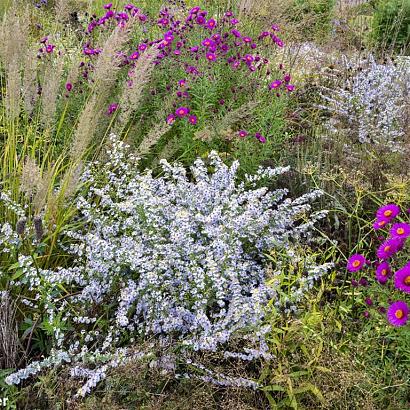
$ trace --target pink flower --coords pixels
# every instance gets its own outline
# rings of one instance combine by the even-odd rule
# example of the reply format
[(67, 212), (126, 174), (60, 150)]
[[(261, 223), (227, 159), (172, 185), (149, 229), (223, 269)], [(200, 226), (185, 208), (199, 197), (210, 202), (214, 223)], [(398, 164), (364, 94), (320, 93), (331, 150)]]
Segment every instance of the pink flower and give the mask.
[(107, 115), (111, 115), (117, 110), (118, 106), (117, 102), (109, 105), (106, 113)]
[(286, 89), (290, 92), (294, 91), (295, 87), (294, 85), (290, 84), (286, 84)]
[(211, 30), (215, 28), (216, 24), (216, 21), (213, 19), (209, 19), (206, 24), (206, 27)]
[(348, 271), (353, 272), (354, 272), (358, 271), (362, 269), (366, 262), (366, 258), (363, 255), (359, 254), (354, 254), (348, 259), (347, 266)]
[(376, 213), (376, 218), (381, 220), (384, 219), (389, 221), (397, 216), (400, 212), (400, 208), (395, 204), (388, 204), (379, 208)]
[(394, 223), (390, 230), (390, 233), (393, 238), (408, 238), (410, 235), (410, 225), (406, 223), (396, 223), (395, 225)]
[(271, 89), (276, 89), (280, 87), (282, 83), (282, 81), (280, 80), (276, 80), (270, 84), (269, 87)]
[(130, 60), (134, 60), (133, 61), (138, 59), (140, 55), (141, 54), (137, 51), (133, 52), (129, 57)]
[(259, 140), (258, 141), (262, 143), (266, 143), (267, 139), (266, 141), (266, 138), (259, 133), (258, 132), (255, 134), (255, 138)]
[(72, 83), (68, 82), (67, 82), (65, 86), (66, 90), (69, 92), (71, 91), (73, 87)]
[(188, 120), (191, 124), (196, 125), (197, 123), (197, 117), (194, 115), (190, 115), (188, 119)]
[(207, 52), (206, 57), (209, 61), (214, 61), (218, 58), (217, 57), (215, 53), (208, 53)]
[(248, 136), (248, 132), (245, 130), (240, 130), (238, 133), (239, 137), (243, 138), (247, 136)]
[(387, 317), (389, 321), (392, 325), (397, 327), (404, 326), (407, 322), (408, 321), (409, 309), (408, 305), (403, 301), (397, 301), (393, 303), (392, 303), (388, 309), (387, 313)]
[(396, 288), (406, 293), (410, 293), (410, 262), (409, 262), (402, 268), (395, 273), (394, 281), (395, 285)]
[(392, 238), (385, 241), (381, 244), (377, 250), (376, 254), (379, 259), (387, 259), (389, 258), (396, 253), (402, 248), (404, 243), (403, 242), (400, 238)]
[(376, 279), (379, 283), (384, 284), (386, 283), (390, 276), (391, 272), (391, 270), (389, 265), (387, 262), (383, 262), (379, 264), (376, 269)]
[(171, 125), (175, 122), (175, 118), (176, 119), (174, 114), (170, 114), (168, 115), (166, 120), (167, 124)]
[(189, 110), (187, 107), (179, 107), (176, 111), (176, 115), (181, 118), (186, 116), (187, 114), (188, 116)]

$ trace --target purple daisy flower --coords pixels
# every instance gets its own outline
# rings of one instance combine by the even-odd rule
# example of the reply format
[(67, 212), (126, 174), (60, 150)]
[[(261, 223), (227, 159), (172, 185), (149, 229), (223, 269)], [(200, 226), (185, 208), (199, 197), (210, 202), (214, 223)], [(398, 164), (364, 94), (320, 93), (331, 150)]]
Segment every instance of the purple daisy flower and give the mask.
[(294, 85), (290, 84), (286, 84), (286, 89), (290, 92), (294, 91), (295, 87)]
[(358, 271), (362, 269), (366, 262), (366, 258), (363, 255), (359, 254), (354, 254), (348, 259), (347, 263), (347, 267), (348, 271), (353, 272), (354, 272)]
[(141, 43), (138, 47), (139, 50), (141, 51), (145, 51), (147, 48), (147, 44), (143, 43)]
[(72, 83), (68, 82), (69, 83), (66, 83), (65, 87), (68, 92), (69, 92), (71, 91), (73, 87)]
[(216, 26), (216, 21), (213, 19), (209, 19), (206, 24), (206, 27), (211, 30), (213, 30)]
[(175, 121), (176, 118), (174, 114), (170, 114), (168, 115), (166, 120), (167, 124), (172, 125)]
[(403, 301), (397, 301), (393, 303), (392, 303), (388, 309), (387, 313), (387, 317), (390, 323), (394, 326), (398, 327), (403, 326), (407, 323), (408, 319), (409, 309), (408, 305)]
[(112, 5), (112, 3), (108, 3), (104, 5), (103, 8), (108, 10), (111, 9)]
[(204, 40), (203, 40), (201, 44), (206, 47), (211, 47), (215, 45), (215, 44), (211, 39), (207, 38)]
[(240, 38), (241, 36), (241, 34), (238, 30), (234, 29), (230, 32), (237, 38)]
[(243, 36), (243, 41), (246, 43), (250, 43), (252, 42), (252, 38), (251, 38), (247, 36), (245, 36), (244, 38)]
[(239, 20), (235, 18), (234, 18), (230, 20), (230, 23), (233, 25), (237, 25), (239, 22)]
[(266, 141), (266, 138), (259, 133), (257, 133), (259, 132), (255, 133), (255, 136), (258, 141), (262, 143), (266, 143), (267, 139)]
[(271, 89), (276, 89), (280, 87), (282, 83), (282, 81), (280, 80), (276, 80), (270, 84), (269, 87)]
[(395, 225), (394, 223), (390, 230), (390, 233), (393, 238), (408, 238), (410, 235), (410, 225), (406, 223), (396, 223)]
[(205, 25), (206, 21), (206, 19), (202, 16), (198, 16), (196, 19), (196, 23), (199, 25)]
[(394, 281), (395, 285), (396, 288), (406, 293), (410, 293), (410, 261), (409, 263), (395, 273)]
[(386, 283), (390, 276), (391, 272), (391, 270), (389, 265), (387, 262), (383, 262), (379, 264), (376, 269), (376, 279), (379, 283), (384, 284)]
[(214, 61), (218, 58), (217, 57), (215, 53), (208, 53), (207, 52), (206, 57), (209, 61)]
[(133, 52), (129, 57), (129, 59), (135, 61), (133, 60), (138, 60), (138, 59), (140, 55), (141, 54), (137, 51)]
[(379, 208), (376, 213), (376, 218), (380, 220), (385, 219), (389, 221), (390, 220), (396, 217), (400, 212), (400, 207), (395, 204), (388, 204)]
[(106, 113), (107, 115), (111, 115), (117, 110), (118, 106), (118, 104), (117, 103), (113, 103), (109, 105)]
[(403, 244), (403, 241), (399, 238), (390, 238), (392, 239), (388, 239), (381, 244), (377, 250), (376, 254), (379, 259), (387, 259), (389, 258), (402, 248)]
[(254, 57), (252, 55), (248, 54), (247, 53), (244, 57), (244, 61), (245, 60), (247, 64), (250, 64), (254, 61)]
[(383, 228), (383, 227), (389, 223), (390, 222), (386, 219), (377, 219), (373, 224), (373, 228), (376, 230)]
[(238, 133), (239, 137), (243, 138), (247, 136), (248, 136), (248, 132), (245, 130), (240, 130)]
[(188, 120), (191, 124), (196, 125), (197, 123), (197, 117), (194, 115), (190, 115), (188, 119)]
[(179, 107), (176, 111), (176, 115), (181, 118), (186, 116), (187, 114), (188, 116), (189, 110), (187, 107)]

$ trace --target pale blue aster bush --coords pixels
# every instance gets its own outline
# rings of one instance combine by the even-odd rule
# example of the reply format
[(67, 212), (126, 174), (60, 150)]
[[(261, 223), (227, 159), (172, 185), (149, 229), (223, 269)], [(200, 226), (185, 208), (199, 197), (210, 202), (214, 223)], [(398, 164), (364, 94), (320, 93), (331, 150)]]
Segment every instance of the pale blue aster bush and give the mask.
[(351, 71), (346, 80), (338, 89), (326, 89), (322, 96), (326, 104), (319, 106), (335, 115), (329, 124), (331, 129), (336, 133), (340, 133), (344, 129), (349, 137), (355, 142), (359, 142), (363, 144), (371, 144), (387, 148), (391, 151), (399, 151), (403, 149), (403, 143), (409, 126), (407, 116), (402, 114), (408, 112), (410, 108), (410, 61), (404, 58), (396, 63), (390, 62), (381, 64), (376, 61), (373, 56), (369, 56), (366, 61), (355, 62), (351, 61), (345, 61), (346, 68), (349, 67)]
[[(47, 313), (47, 321), (53, 330), (54, 345), (50, 357), (19, 370), (7, 378), (8, 383), (15, 384), (46, 367), (69, 363), (72, 376), (86, 380), (79, 394), (84, 395), (104, 377), (108, 369), (133, 358), (150, 356), (149, 348), (135, 353), (135, 347), (141, 342), (154, 339), (164, 346), (173, 346), (177, 360), (201, 371), (203, 365), (195, 364), (188, 356), (194, 351), (222, 353), (222, 357), (246, 360), (270, 357), (264, 335), (270, 329), (263, 324), (267, 302), (274, 300), (273, 306), (280, 307), (280, 281), (275, 280), (275, 270), (267, 283), (267, 255), (273, 249), (291, 249), (293, 245), (312, 238), (312, 226), (324, 213), (311, 213), (311, 202), (321, 194), (318, 190), (295, 199), (286, 198), (287, 191), (283, 189), (270, 190), (262, 185), (286, 172), (289, 168), (261, 169), (241, 182), (237, 181), (238, 161), (227, 167), (214, 151), (207, 160), (198, 159), (189, 170), (162, 160), (162, 174), (156, 176), (150, 171), (139, 172), (137, 158), (129, 155), (125, 146), (112, 135), (112, 150), (108, 152), (109, 162), (89, 165), (82, 178), (85, 187), (76, 200), (82, 228), (65, 232), (61, 245), (73, 258), (70, 266), (52, 270), (39, 270), (28, 257), (21, 255), (19, 261), (25, 275), (11, 283), (13, 287), (27, 286), (34, 292)], [(302, 284), (295, 284), (286, 303), (296, 302), (312, 283), (326, 271), (327, 266), (312, 266)], [(199, 376), (204, 380), (218, 380), (221, 385), (233, 384), (232, 379), (208, 370)], [(171, 360), (162, 358), (154, 361), (158, 366), (167, 361), (167, 368), (175, 368)], [(255, 387), (255, 382), (236, 379), (236, 385)], [(232, 351), (229, 346), (241, 346), (237, 351)]]

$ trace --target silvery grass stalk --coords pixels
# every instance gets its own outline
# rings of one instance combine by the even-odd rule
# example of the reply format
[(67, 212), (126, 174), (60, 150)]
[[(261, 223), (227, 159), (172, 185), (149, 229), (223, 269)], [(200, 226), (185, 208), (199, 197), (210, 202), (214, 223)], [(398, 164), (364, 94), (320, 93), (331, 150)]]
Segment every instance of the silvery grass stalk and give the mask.
[[(267, 254), (273, 249), (285, 249), (312, 236), (312, 225), (323, 213), (311, 214), (311, 202), (321, 195), (321, 191), (314, 191), (293, 200), (286, 197), (286, 189), (271, 190), (262, 185), (287, 172), (288, 168), (265, 168), (239, 182), (237, 176), (239, 163), (235, 161), (229, 168), (213, 151), (207, 160), (198, 159), (189, 170), (162, 160), (162, 174), (157, 178), (151, 171), (139, 172), (138, 159), (127, 153), (127, 147), (112, 135), (108, 163), (102, 164), (94, 163), (86, 169), (82, 179), (88, 186), (86, 193), (77, 197), (77, 207), (85, 228), (65, 232), (65, 238), (71, 238), (71, 244), (64, 249), (73, 255), (73, 265), (53, 270), (39, 270), (27, 256), (20, 255), (19, 262), (24, 274), (9, 285), (15, 288), (26, 286), (35, 294), (41, 294), (48, 324), (53, 328), (56, 363), (62, 363), (61, 356), (68, 357), (72, 366), (81, 365), (82, 371), (74, 371), (75, 377), (81, 373), (88, 380), (80, 395), (84, 394), (105, 376), (108, 364), (118, 353), (118, 349), (152, 337), (161, 342), (178, 346), (181, 360), (191, 352), (220, 352), (227, 358), (246, 360), (270, 357), (264, 337), (268, 329), (263, 323), (267, 302), (279, 300), (277, 285), (267, 285)], [(41, 370), (43, 364), (37, 363), (8, 376), (7, 382), (13, 384)], [(327, 268), (312, 268), (301, 288), (305, 291)], [(105, 327), (99, 326), (101, 315), (108, 319)], [(240, 351), (232, 352), (228, 346), (241, 346)], [(47, 358), (45, 366), (52, 366), (55, 361)], [(84, 362), (93, 363), (92, 367), (85, 371)], [(297, 288), (292, 300), (301, 299)], [(106, 358), (95, 365), (96, 356)], [(44, 285), (49, 291), (42, 292)]]

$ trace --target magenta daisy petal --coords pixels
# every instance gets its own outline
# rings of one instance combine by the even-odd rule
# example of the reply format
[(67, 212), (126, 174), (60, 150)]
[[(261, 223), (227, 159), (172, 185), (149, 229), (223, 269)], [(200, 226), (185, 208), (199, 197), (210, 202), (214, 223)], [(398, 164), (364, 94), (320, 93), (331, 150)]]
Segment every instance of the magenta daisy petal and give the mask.
[(379, 259), (387, 259), (389, 258), (397, 252), (403, 247), (403, 241), (399, 238), (390, 238), (392, 239), (388, 239), (381, 244), (377, 250), (376, 254)]
[(172, 125), (175, 121), (176, 118), (174, 114), (169, 114), (167, 117), (166, 122), (170, 125)]
[(176, 116), (180, 117), (180, 118), (184, 117), (189, 114), (189, 109), (186, 107), (179, 107), (176, 111)]
[(386, 283), (389, 278), (391, 274), (391, 270), (389, 265), (387, 262), (383, 262), (379, 264), (376, 269), (376, 279), (379, 283), (384, 284)]
[(282, 83), (282, 81), (281, 80), (277, 80), (273, 82), (269, 85), (270, 90), (271, 89), (276, 89), (280, 87)]
[(380, 229), (386, 226), (389, 222), (389, 220), (387, 219), (377, 219), (373, 224), (373, 228), (376, 230)]
[(403, 301), (397, 301), (393, 303), (392, 303), (388, 309), (387, 313), (387, 317), (389, 321), (392, 325), (397, 327), (404, 326), (407, 322), (408, 321), (409, 309), (408, 305)]
[(347, 268), (350, 272), (354, 272), (358, 271), (362, 269), (366, 262), (366, 258), (363, 255), (359, 254), (353, 254), (348, 260), (347, 264)]
[(406, 293), (410, 293), (410, 261), (409, 263), (395, 273), (394, 282), (396, 288)]
[(395, 225), (394, 223), (390, 230), (390, 233), (393, 238), (408, 238), (410, 235), (410, 225), (406, 223), (396, 223)]
[(194, 115), (190, 115), (188, 119), (188, 120), (192, 125), (196, 125), (197, 123), (197, 117)]
[(376, 213), (376, 218), (380, 220), (385, 219), (390, 220), (396, 217), (400, 212), (400, 207), (395, 204), (388, 204), (379, 208)]

